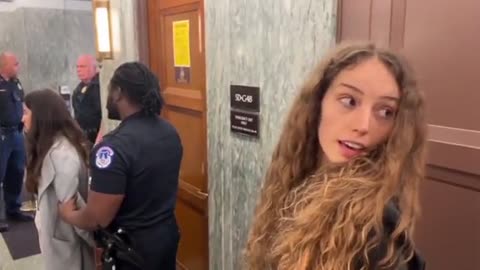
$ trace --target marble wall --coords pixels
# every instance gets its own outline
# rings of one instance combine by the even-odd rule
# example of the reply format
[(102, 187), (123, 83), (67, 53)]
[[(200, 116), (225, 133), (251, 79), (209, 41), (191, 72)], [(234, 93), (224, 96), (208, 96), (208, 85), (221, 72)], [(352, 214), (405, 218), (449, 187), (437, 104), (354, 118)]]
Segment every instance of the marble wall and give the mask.
[(72, 91), (78, 82), (76, 74), (76, 60), (79, 54), (95, 54), (93, 19), (91, 10), (74, 10), (54, 8), (20, 7), (10, 11), (0, 12), (1, 21), (0, 28), (0, 51), (12, 51), (17, 54), (20, 62), (20, 78), (26, 91), (47, 87), (55, 89), (60, 85), (68, 85)]
[[(269, 0), (257, 1), (235, 0), (205, 0), (205, 17), (207, 73), (208, 143), (210, 269), (241, 269), (241, 252), (244, 246), (261, 182), (281, 129), (283, 119), (296, 91), (320, 58), (335, 42), (336, 20), (336, 0)], [(230, 133), (229, 116), (230, 105), (229, 88), (231, 84), (260, 86), (260, 139), (253, 139)]]
[[(100, 75), (101, 94), (102, 98), (102, 104), (106, 104), (107, 88), (110, 80), (116, 68), (123, 63), (129, 61), (138, 61), (139, 57), (136, 19), (138, 0), (110, 0), (111, 15), (112, 35), (112, 43), (114, 55), (112, 60), (103, 60), (101, 64)], [(103, 112), (102, 128), (104, 133), (110, 131), (116, 127), (119, 123), (118, 121), (108, 120), (105, 106), (102, 106)]]

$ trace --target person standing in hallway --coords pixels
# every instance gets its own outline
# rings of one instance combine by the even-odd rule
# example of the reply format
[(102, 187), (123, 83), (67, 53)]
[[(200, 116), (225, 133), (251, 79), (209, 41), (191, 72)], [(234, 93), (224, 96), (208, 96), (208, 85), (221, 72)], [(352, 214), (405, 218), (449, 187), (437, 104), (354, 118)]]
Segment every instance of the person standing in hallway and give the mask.
[(294, 102), (268, 169), (255, 214), (246, 249), (246, 269), (253, 270), (273, 269), (282, 270), (296, 269), (301, 270), (313, 269), (332, 270), (346, 269), (359, 270), (376, 269), (403, 270), (424, 270), (425, 264), (416, 251), (413, 241), (413, 231), (419, 211), (418, 198), (420, 182), (424, 179), (425, 167), (426, 125), (423, 94), (417, 88), (415, 79), (406, 62), (395, 53), (377, 47), (373, 44), (350, 44), (341, 46), (324, 59), (301, 90)]
[(18, 78), (19, 64), (17, 57), (13, 53), (5, 52), (0, 55), (0, 193), (3, 193), (3, 199), (0, 203), (5, 205), (0, 208), (7, 213), (0, 213), (0, 232), (8, 230), (8, 224), (5, 217), (17, 221), (30, 221), (34, 219), (30, 216), (25, 214), (20, 211), (21, 204), (20, 200), (20, 196), (23, 185), (24, 172), (25, 168), (25, 148), (24, 143), (22, 118), (23, 112), (23, 105), (24, 91)]
[(120, 229), (127, 232), (132, 240), (134, 249), (143, 261), (143, 267), (136, 268), (121, 258), (116, 258), (115, 269), (121, 270), (130, 269), (155, 270), (159, 269), (172, 270), (176, 269), (176, 254), (180, 235), (175, 216), (176, 199), (180, 166), (183, 150), (180, 138), (175, 128), (159, 116), (163, 105), (158, 79), (146, 66), (138, 62), (124, 63), (117, 68), (110, 82), (107, 106), (109, 119), (121, 120), (119, 127), (106, 135), (93, 149), (90, 160), (91, 183), (87, 206), (77, 209), (74, 199), (59, 205), (62, 216), (69, 223), (84, 229), (97, 230), (98, 226), (114, 234)]
[(94, 57), (90, 55), (81, 55), (77, 61), (77, 75), (80, 80), (80, 82), (73, 92), (72, 99), (72, 104), (74, 111), (75, 119), (83, 130), (89, 141), (94, 144), (99, 130), (102, 117), (100, 92), (99, 77), (97, 70), (96, 61)]
[(87, 170), (88, 156), (88, 144), (81, 129), (71, 116), (61, 96), (49, 89), (30, 92), (25, 98), (23, 121), (26, 135), (26, 143), (28, 155), (26, 185), (27, 191), (37, 195), (38, 203), (35, 219), (35, 223), (38, 233), (41, 252), (45, 269), (54, 270), (94, 270), (94, 242), (92, 233), (74, 227), (61, 219), (57, 207), (58, 202), (70, 199), (73, 195), (78, 194), (77, 201), (80, 206), (86, 205), (88, 187), (88, 174)]

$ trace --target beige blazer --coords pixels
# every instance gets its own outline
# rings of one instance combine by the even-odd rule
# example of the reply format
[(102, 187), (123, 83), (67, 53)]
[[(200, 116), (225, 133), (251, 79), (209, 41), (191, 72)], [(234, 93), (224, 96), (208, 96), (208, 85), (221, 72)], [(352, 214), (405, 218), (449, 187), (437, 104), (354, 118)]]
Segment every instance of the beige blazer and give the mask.
[(37, 204), (38, 209), (36, 214), (35, 221), (39, 235), (39, 242), (45, 270), (87, 270), (94, 269), (93, 238), (91, 233), (81, 230), (63, 221), (58, 213), (58, 202), (67, 200), (77, 194), (77, 204), (80, 208), (85, 205), (85, 197), (80, 196), (79, 190), (85, 190), (88, 184), (87, 171), (73, 145), (64, 137), (60, 137), (55, 140), (54, 144), (45, 157), (41, 171), (41, 176), (38, 189)]

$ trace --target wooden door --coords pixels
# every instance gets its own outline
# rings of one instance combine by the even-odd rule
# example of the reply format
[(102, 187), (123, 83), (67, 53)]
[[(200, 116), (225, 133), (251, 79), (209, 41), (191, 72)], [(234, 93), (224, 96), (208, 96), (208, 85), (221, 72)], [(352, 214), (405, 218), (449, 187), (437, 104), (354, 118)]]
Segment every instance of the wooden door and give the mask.
[(161, 82), (162, 93), (166, 104), (163, 110), (163, 116), (171, 122), (177, 129), (181, 137), (184, 151), (180, 175), (180, 182), (176, 213), (181, 232), (181, 239), (177, 259), (179, 269), (198, 270), (208, 269), (208, 194), (206, 154), (206, 95), (205, 62), (203, 18), (203, 0), (149, 0), (148, 4), (149, 24), (149, 44), (150, 66), (157, 74)]
[(461, 270), (480, 270), (480, 109), (478, 108), (480, 79), (478, 65), (480, 61), (480, 36), (476, 34), (480, 25), (478, 18), (480, 2), (468, 0), (344, 0), (339, 2), (338, 40), (371, 40), (401, 51), (411, 62), (419, 80), (419, 84), (426, 93), (429, 128), (429, 152), (427, 172), (427, 179), (422, 183), (421, 190), (422, 215), (417, 226), (416, 240), (420, 251), (427, 260), (427, 269), (444, 270), (456, 269)]

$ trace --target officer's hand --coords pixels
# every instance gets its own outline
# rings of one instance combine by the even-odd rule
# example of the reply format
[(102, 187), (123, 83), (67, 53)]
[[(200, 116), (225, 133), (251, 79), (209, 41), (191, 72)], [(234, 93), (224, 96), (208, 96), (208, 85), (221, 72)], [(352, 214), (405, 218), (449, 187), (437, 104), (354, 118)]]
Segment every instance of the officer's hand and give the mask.
[(59, 214), (64, 221), (69, 222), (70, 218), (75, 211), (77, 210), (76, 201), (76, 194), (75, 196), (68, 200), (62, 203), (63, 202), (59, 202)]

